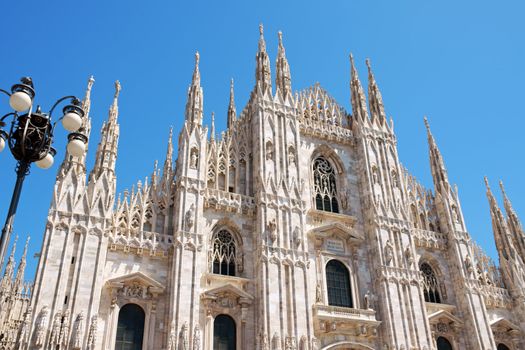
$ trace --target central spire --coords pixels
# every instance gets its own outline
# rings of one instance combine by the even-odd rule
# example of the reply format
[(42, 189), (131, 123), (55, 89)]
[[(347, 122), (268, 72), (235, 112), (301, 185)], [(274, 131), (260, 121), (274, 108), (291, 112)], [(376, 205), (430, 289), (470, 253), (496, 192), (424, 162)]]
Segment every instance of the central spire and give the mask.
[(260, 87), (260, 88), (263, 93), (269, 90), (271, 91), (271, 76), (270, 61), (268, 55), (266, 51), (266, 44), (264, 38), (264, 33), (263, 26), (261, 23), (259, 27), (260, 35), (258, 47), (258, 51), (256, 57), (256, 87)]
[(291, 94), (291, 75), (289, 65), (285, 54), (285, 50), (282, 39), (282, 33), (280, 30), (278, 33), (278, 42), (279, 40), (278, 49), (278, 54), (276, 62), (276, 86), (281, 92), (284, 98)]
[(195, 54), (195, 65), (191, 84), (188, 90), (188, 95), (185, 114), (186, 114), (186, 120), (190, 122), (193, 125), (202, 125), (203, 101), (203, 92), (200, 81), (201, 80), (200, 75), (199, 66), (200, 56), (197, 51)]

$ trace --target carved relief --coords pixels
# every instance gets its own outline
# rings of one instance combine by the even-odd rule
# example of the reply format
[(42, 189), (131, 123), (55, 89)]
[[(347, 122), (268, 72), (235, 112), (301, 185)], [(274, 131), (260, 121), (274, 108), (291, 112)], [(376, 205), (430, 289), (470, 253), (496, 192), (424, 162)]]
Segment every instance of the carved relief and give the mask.
[(274, 155), (274, 151), (273, 144), (269, 139), (266, 143), (266, 160), (273, 160)]
[(75, 329), (73, 335), (73, 343), (72, 341), (73, 347), (71, 347), (75, 350), (80, 350), (82, 346), (83, 336), (83, 332), (84, 312), (82, 311), (77, 315)]
[(118, 288), (117, 294), (124, 297), (130, 298), (151, 299), (152, 297), (152, 293), (150, 292), (148, 287), (134, 281), (131, 284), (125, 285), (119, 289)]

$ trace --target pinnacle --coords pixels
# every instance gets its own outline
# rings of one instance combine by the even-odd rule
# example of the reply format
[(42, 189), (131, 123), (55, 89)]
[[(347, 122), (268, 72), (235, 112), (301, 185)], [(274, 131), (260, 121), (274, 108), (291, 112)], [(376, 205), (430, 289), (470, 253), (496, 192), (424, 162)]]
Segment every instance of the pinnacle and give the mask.
[(264, 32), (264, 28), (262, 22), (260, 25), (259, 23), (259, 28), (260, 36), (263, 36)]

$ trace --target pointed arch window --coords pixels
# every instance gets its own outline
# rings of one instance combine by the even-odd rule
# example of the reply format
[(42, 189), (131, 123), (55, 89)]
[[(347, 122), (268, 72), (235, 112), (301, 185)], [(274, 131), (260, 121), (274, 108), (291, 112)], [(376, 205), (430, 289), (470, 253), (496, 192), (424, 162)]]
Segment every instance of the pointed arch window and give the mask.
[(436, 276), (431, 266), (427, 263), (421, 263), (420, 270), (423, 274), (423, 286), (424, 298), (426, 302), (437, 303), (441, 303), (441, 299), (439, 291), (439, 284), (437, 280)]
[(330, 260), (326, 266), (326, 279), (328, 299), (328, 304), (331, 305), (351, 308), (353, 307), (351, 291), (349, 271), (344, 264), (337, 260)]
[(504, 344), (502, 343), (501, 343), (497, 345), (497, 350), (510, 350), (510, 348)]
[(231, 276), (236, 276), (237, 246), (235, 239), (229, 231), (225, 230), (221, 230), (217, 233), (216, 233), (212, 242), (212, 269), (213, 273)]
[(339, 204), (337, 198), (337, 193), (336, 178), (334, 169), (328, 160), (323, 157), (318, 157), (313, 161), (313, 166), (315, 205), (317, 210), (339, 213)]

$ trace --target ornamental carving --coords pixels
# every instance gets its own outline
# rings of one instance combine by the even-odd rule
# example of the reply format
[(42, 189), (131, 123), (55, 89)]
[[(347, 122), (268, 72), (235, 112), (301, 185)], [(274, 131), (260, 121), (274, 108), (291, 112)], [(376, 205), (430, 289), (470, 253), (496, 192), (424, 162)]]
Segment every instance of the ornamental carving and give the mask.
[(143, 285), (137, 282), (132, 282), (131, 284), (122, 286), (117, 292), (118, 295), (129, 298), (150, 299), (154, 296), (152, 294), (149, 290), (149, 287)]

